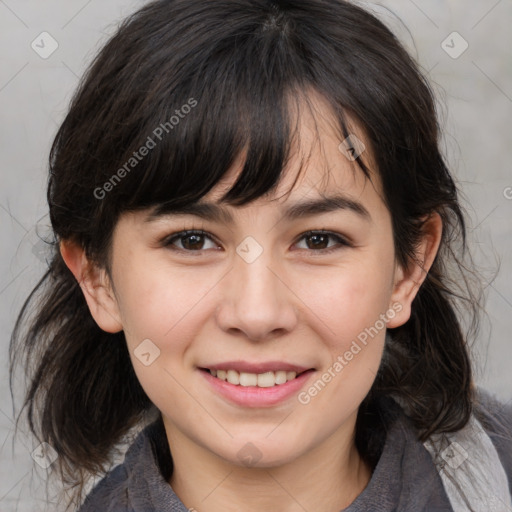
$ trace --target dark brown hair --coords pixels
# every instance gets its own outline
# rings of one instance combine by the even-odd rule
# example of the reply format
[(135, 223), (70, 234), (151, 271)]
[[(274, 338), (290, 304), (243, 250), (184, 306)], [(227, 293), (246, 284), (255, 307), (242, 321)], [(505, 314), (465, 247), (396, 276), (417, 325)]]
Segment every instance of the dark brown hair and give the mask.
[[(28, 387), (22, 410), (27, 409), (31, 432), (54, 447), (60, 456), (58, 468), (64, 481), (81, 489), (88, 476), (105, 471), (120, 440), (154, 408), (135, 378), (123, 333), (104, 333), (92, 319), (80, 287), (60, 256), (58, 242), (69, 239), (81, 244), (92, 261), (108, 269), (111, 235), (121, 213), (153, 207), (159, 210), (195, 202), (216, 185), (244, 149), (247, 156), (240, 177), (222, 200), (239, 207), (275, 189), (289, 155), (292, 132), (289, 99), (312, 89), (323, 96), (339, 121), (340, 141), (349, 135), (347, 113), (363, 128), (372, 151), (391, 217), (397, 262), (404, 266), (411, 262), (422, 235), (423, 220), (435, 211), (443, 218), (442, 242), (437, 256), (413, 303), (411, 318), (402, 326), (390, 330), (380, 371), (360, 409), (355, 439), (362, 456), (375, 463), (382, 431), (377, 427), (379, 399), (393, 396), (405, 407), (422, 441), (435, 432), (452, 432), (466, 425), (474, 403), (467, 340), (477, 332), (479, 303), (469, 285), (471, 276), (463, 261), (467, 255), (465, 223), (456, 186), (439, 148), (440, 134), (433, 91), (414, 61), (382, 22), (355, 4), (340, 0), (159, 0), (148, 4), (126, 19), (91, 64), (76, 92), (51, 149), (47, 199), (55, 238), (49, 268), (26, 301), (17, 321), (11, 343), (11, 378), (20, 359), (27, 371)], [(135, 151), (149, 143), (148, 136), (156, 143), (146, 156), (126, 166)], [(470, 320), (466, 335), (461, 326), (462, 308), (467, 308)], [(359, 169), (370, 179), (368, 166), (358, 157)], [(162, 138), (157, 141), (155, 130), (160, 126)]]

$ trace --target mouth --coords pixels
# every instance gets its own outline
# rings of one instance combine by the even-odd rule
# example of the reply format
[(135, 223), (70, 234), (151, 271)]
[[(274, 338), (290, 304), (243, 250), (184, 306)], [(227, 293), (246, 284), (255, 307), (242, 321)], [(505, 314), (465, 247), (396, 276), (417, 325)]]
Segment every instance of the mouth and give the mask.
[(268, 371), (260, 373), (252, 373), (230, 369), (198, 368), (202, 371), (208, 373), (220, 381), (224, 381), (236, 386), (265, 388), (278, 387), (296, 379), (305, 374), (315, 371), (315, 368), (292, 370), (282, 369), (275, 371)]

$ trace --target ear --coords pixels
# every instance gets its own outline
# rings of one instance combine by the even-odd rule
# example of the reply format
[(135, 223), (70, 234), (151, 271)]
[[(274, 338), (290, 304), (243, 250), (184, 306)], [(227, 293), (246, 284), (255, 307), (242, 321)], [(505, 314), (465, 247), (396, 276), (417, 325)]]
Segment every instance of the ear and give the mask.
[(390, 309), (394, 303), (402, 306), (399, 312), (391, 319), (387, 322), (387, 328), (393, 328), (401, 326), (409, 320), (411, 313), (411, 305), (427, 274), (434, 260), (440, 245), (442, 234), (442, 220), (438, 212), (434, 212), (427, 217), (422, 229), (423, 236), (415, 253), (415, 261), (410, 261), (407, 270), (398, 265), (395, 272), (394, 287), (390, 302)]
[(106, 332), (115, 333), (122, 330), (118, 305), (107, 273), (105, 269), (101, 269), (89, 262), (82, 247), (75, 243), (70, 241), (62, 241), (60, 244), (60, 252), (66, 264), (77, 280), (83, 292), (92, 316), (100, 328)]

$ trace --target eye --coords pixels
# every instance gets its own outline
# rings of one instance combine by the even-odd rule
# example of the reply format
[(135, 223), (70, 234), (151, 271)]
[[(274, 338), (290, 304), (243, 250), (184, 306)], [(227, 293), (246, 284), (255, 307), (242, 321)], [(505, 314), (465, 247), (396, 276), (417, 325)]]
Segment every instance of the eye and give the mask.
[[(344, 247), (349, 247), (352, 245), (346, 239), (337, 234), (326, 231), (310, 231), (303, 234), (299, 240), (306, 240), (306, 249), (313, 249), (313, 252), (324, 254), (338, 250)], [(329, 246), (329, 240), (334, 240), (336, 244)]]
[[(206, 239), (213, 241), (213, 240), (206, 232), (199, 230), (188, 230), (177, 233), (175, 233), (165, 239), (163, 243), (164, 245), (173, 249), (189, 252), (197, 252), (211, 248), (217, 249), (218, 247), (217, 243), (213, 243), (212, 247), (204, 247)], [(181, 247), (175, 245), (180, 243)]]
[[(219, 250), (219, 246), (209, 234), (201, 230), (186, 230), (180, 232), (174, 233), (165, 238), (162, 242), (163, 246), (168, 247), (174, 250), (191, 253), (211, 249)], [(338, 234), (326, 231), (310, 231), (301, 235), (295, 245), (298, 245), (300, 241), (305, 240), (305, 247), (298, 247), (312, 253), (327, 254), (345, 247), (350, 247), (353, 245), (347, 240)], [(329, 243), (333, 241), (336, 243), (329, 245)], [(211, 245), (208, 247), (208, 239)]]

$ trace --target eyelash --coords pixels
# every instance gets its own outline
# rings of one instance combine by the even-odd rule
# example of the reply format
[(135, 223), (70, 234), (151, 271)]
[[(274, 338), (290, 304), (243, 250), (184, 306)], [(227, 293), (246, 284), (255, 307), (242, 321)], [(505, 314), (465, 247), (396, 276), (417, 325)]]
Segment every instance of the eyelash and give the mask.
[[(316, 250), (314, 249), (303, 249), (309, 252), (323, 255), (328, 254), (346, 247), (352, 247), (353, 245), (345, 238), (336, 233), (320, 230), (313, 230), (303, 233), (297, 240), (295, 244), (304, 239), (310, 236), (319, 235), (327, 236), (338, 241), (337, 245), (329, 248)], [(207, 237), (216, 243), (215, 238), (208, 233), (202, 230), (193, 230), (195, 229), (176, 232), (163, 239), (162, 245), (169, 248), (174, 251), (182, 252), (191, 254), (196, 253), (200, 253), (209, 249), (190, 250), (177, 248), (172, 244), (177, 240), (193, 235), (199, 235)]]

